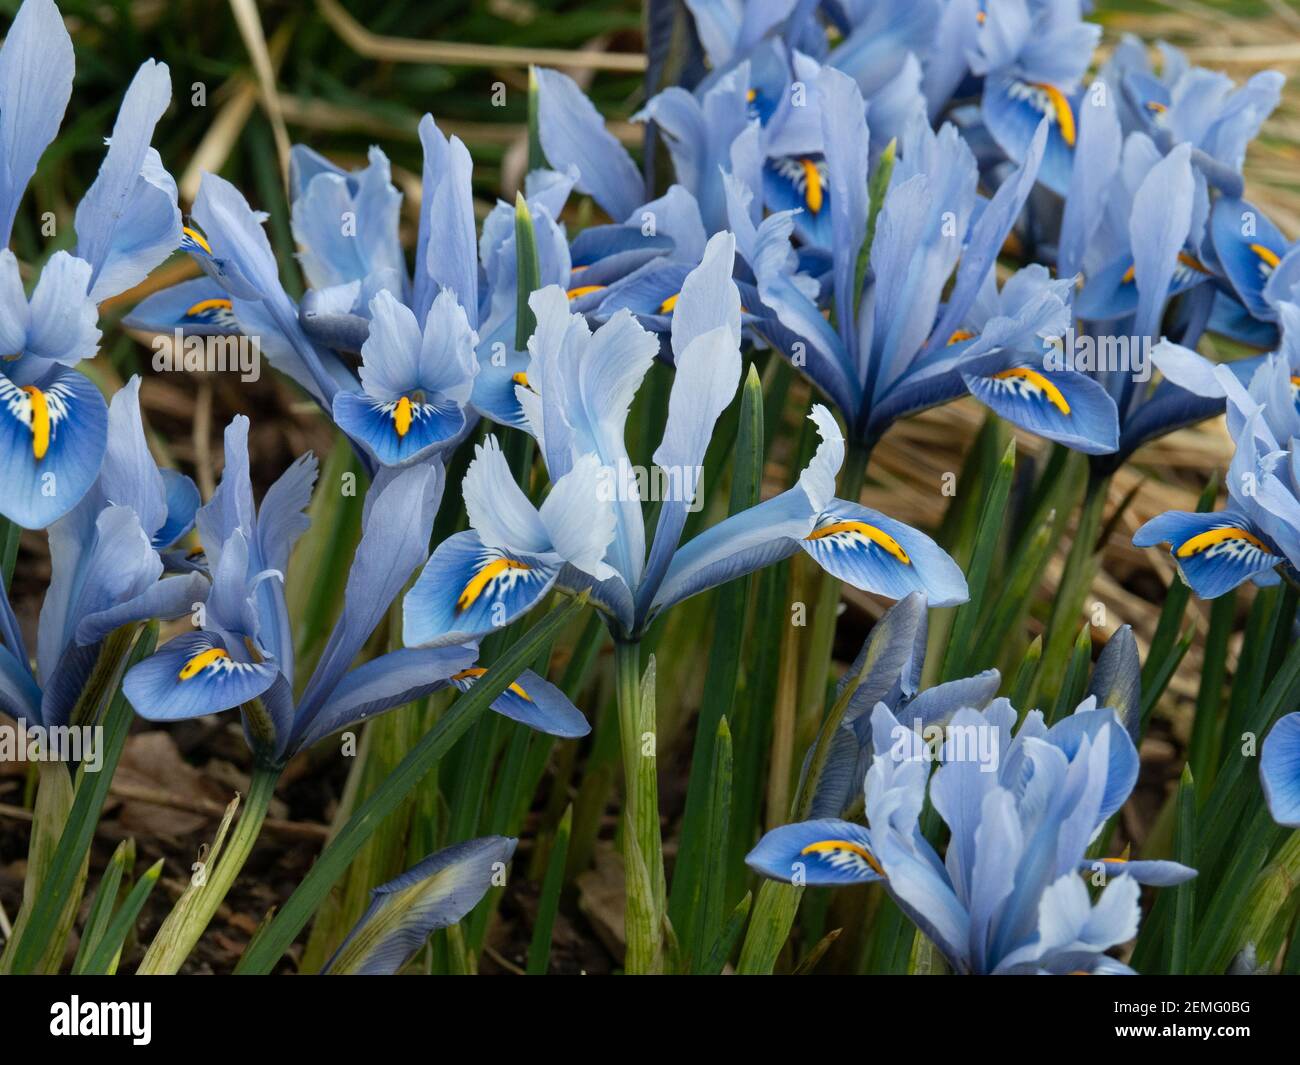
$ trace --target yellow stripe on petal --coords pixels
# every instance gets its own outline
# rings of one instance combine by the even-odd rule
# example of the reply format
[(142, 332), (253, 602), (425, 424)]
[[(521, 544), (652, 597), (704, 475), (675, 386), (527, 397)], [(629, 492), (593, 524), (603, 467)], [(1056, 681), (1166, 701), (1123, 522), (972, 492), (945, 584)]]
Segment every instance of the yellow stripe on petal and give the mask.
[(511, 379), (514, 384), (522, 386), (531, 390), (531, 386), (526, 372), (521, 372), (513, 373)]
[(664, 300), (661, 304), (658, 313), (663, 314), (672, 314), (680, 296), (680, 291)]
[(51, 433), (51, 421), (48, 402), (44, 393), (36, 386), (22, 386), (21, 390), (28, 395), (30, 408), (30, 427), (32, 434), (32, 448), (35, 459), (39, 461), (44, 458), (48, 450)]
[[(487, 670), (483, 667), (470, 667), (455, 674), (450, 678), (453, 682), (472, 679), (476, 680), (486, 674)], [(531, 698), (518, 683), (514, 682), (509, 687), (509, 691), (530, 702)]]
[(396, 433), (399, 437), (403, 437), (409, 432), (413, 418), (412, 404), (408, 397), (402, 396), (398, 401), (392, 415)]
[(825, 840), (815, 842), (803, 848), (800, 852), (801, 856), (806, 856), (812, 854), (822, 855), (831, 854), (852, 854), (862, 859), (880, 876), (884, 879), (885, 873), (876, 858), (865, 848), (858, 844), (845, 840)]
[(604, 285), (595, 284), (591, 285), (578, 286), (567, 290), (566, 293), (568, 300), (572, 301), (590, 294), (604, 290), (607, 287)]
[(893, 537), (876, 527), (862, 521), (838, 521), (814, 529), (805, 539), (809, 541), (815, 541), (839, 535), (858, 535), (881, 547), (890, 554), (904, 564), (910, 565), (910, 558), (901, 546)]
[(230, 657), (225, 649), (218, 647), (212, 647), (191, 657), (185, 664), (179, 672), (178, 679), (184, 681), (191, 679), (210, 666), (219, 661)]
[(1123, 284), (1132, 284), (1135, 278), (1135, 265), (1130, 265), (1123, 275), (1121, 280)]
[(1076, 127), (1074, 114), (1069, 101), (1059, 89), (1047, 83), (1034, 83), (1035, 87), (1040, 89), (1046, 94), (1056, 118), (1063, 139), (1072, 149), (1076, 143)]
[(212, 251), (210, 245), (205, 237), (194, 228), (187, 226), (183, 226), (182, 233), (201, 247), (207, 254), (211, 255)]
[(1015, 367), (992, 375), (994, 379), (1003, 380), (1016, 379), (1025, 381), (1037, 391), (1044, 395), (1050, 403), (1062, 413), (1069, 416), (1071, 408), (1060, 389), (1041, 373), (1030, 368), (1022, 367)]
[(212, 311), (231, 311), (233, 307), (232, 300), (224, 298), (211, 298), (200, 301), (186, 310), (185, 317), (194, 317)]
[(1249, 245), (1251, 251), (1264, 263), (1271, 269), (1276, 269), (1280, 263), (1280, 259), (1279, 255), (1269, 248), (1256, 242)]
[(1260, 539), (1247, 531), (1234, 527), (1223, 527), (1209, 530), (1192, 537), (1179, 546), (1175, 555), (1180, 558), (1188, 558), (1207, 550), (1218, 544), (1231, 541), (1241, 541), (1249, 544), (1267, 554), (1274, 554)]
[(950, 346), (973, 338), (976, 334), (970, 330), (959, 329), (951, 334), (946, 343)]
[(486, 564), (468, 582), (458, 598), (456, 606), (457, 612), (463, 612), (473, 605), (493, 581), (510, 570), (527, 571), (532, 568), (526, 564), (513, 559), (497, 558)]
[(805, 203), (811, 213), (816, 214), (821, 211), (824, 200), (824, 191), (820, 172), (816, 163), (812, 160), (806, 158), (799, 160), (804, 173), (805, 185), (805, 191), (804, 195)]

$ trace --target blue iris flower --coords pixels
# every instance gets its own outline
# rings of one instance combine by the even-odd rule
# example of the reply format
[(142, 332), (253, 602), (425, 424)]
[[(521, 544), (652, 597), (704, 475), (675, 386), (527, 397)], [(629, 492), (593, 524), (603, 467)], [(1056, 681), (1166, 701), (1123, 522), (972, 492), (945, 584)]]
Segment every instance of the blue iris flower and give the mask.
[(52, 578), (39, 617), (35, 673), (32, 669), (19, 627), (6, 596), (0, 593), (0, 708), (15, 718), (46, 727), (66, 725), (106, 639), (117, 628), (153, 618), (167, 619), (183, 616), (207, 596), (207, 581), (198, 573), (166, 575), (168, 550), (191, 529), (199, 493), (187, 476), (156, 468), (146, 443), (139, 407), (139, 378), (132, 378), (113, 398), (107, 414), (107, 452), (95, 482), (73, 509), (49, 527)]
[(834, 496), (835, 478), (844, 456), (844, 440), (830, 412), (819, 406), (812, 412), (823, 442), (795, 488), (720, 522), (679, 547), (714, 423), (734, 395), (740, 378), (740, 293), (732, 280), (734, 239), (724, 232), (711, 238), (701, 263), (685, 280), (672, 319), (671, 338), (676, 364), (664, 437), (653, 459), (673, 487), (663, 501), (648, 554), (640, 492), (623, 437), (629, 404), (658, 352), (658, 340), (623, 310), (592, 332), (583, 315), (571, 314), (564, 292), (553, 286), (534, 293), (530, 302), (537, 318), (526, 385), (518, 386), (519, 397), (554, 486), (539, 510), (518, 489), (500, 451), (491, 443), (480, 449), (463, 487), (471, 527), (438, 547), (405, 601), (405, 640), (412, 647), (461, 642), (508, 624), (554, 588), (587, 589), (623, 638), (638, 638), (659, 610), (803, 549), (830, 573), (858, 587), (896, 598), (921, 589), (936, 603), (951, 604), (965, 600), (966, 584), (957, 565), (928, 537), (880, 513)]
[(975, 78), (980, 92), (979, 120), (1002, 152), (1015, 163), (1022, 163), (1028, 156), (1040, 123), (1048, 123), (1048, 133), (1037, 178), (1044, 187), (1063, 195), (1069, 182), (1077, 141), (1076, 113), (1082, 96), (1081, 82), (1101, 32), (1101, 27), (1082, 21), (1078, 0), (1045, 3), (1034, 0), (988, 0), (982, 3), (960, 2), (950, 4), (944, 16), (946, 35), (931, 54), (936, 66), (925, 85), (933, 115), (943, 109), (945, 92), (959, 92), (967, 70)]
[[(900, 718), (882, 701), (871, 711), (872, 756), (865, 780), (865, 826), (827, 816), (769, 831), (747, 858), (751, 868), (765, 876), (812, 886), (879, 882), (959, 974), (1129, 972), (1104, 952), (1133, 938), (1138, 929), (1140, 884), (1175, 885), (1196, 873), (1174, 862), (1089, 858), (1089, 845), (1133, 790), (1139, 762), (1133, 741), (1110, 708), (1100, 708), (1092, 695), (1072, 715), (1048, 729), (1039, 711), (1030, 711), (1016, 731), (1017, 711), (1003, 698), (982, 709), (959, 707), (946, 721), (938, 771), (930, 772), (935, 755), (905, 709)], [(928, 786), (929, 799), (952, 835), (941, 858), (919, 828)], [(1084, 876), (1104, 886), (1094, 901)]]
[(1228, 429), (1236, 445), (1227, 480), (1229, 504), (1225, 511), (1202, 513), (1170, 511), (1144, 524), (1134, 535), (1134, 544), (1146, 547), (1166, 541), (1185, 581), (1203, 598), (1216, 598), (1247, 580), (1264, 585), (1277, 583), (1279, 566), (1300, 575), (1300, 331), (1300, 307), (1288, 304), (1284, 311), (1293, 328), (1284, 329), (1282, 349), (1261, 359), (1217, 366), (1191, 351), (1163, 344), (1155, 354), (1163, 373), (1189, 390), (1221, 405), (1226, 401)]
[(1241, 195), (1241, 172), (1247, 147), (1258, 134), (1263, 123), (1278, 106), (1285, 77), (1275, 70), (1256, 73), (1243, 86), (1236, 86), (1225, 73), (1191, 65), (1182, 51), (1163, 42), (1157, 46), (1161, 56), (1161, 72), (1154, 71), (1145, 45), (1131, 35), (1126, 36), (1099, 73), (1102, 80), (1116, 92), (1124, 131), (1143, 131), (1166, 153), (1179, 143), (1188, 143), (1216, 184), (1230, 195)]
[[(127, 672), (122, 688), (138, 713), (151, 720), (178, 720), (244, 706), (246, 736), (257, 755), (273, 765), (334, 732), (449, 685), (468, 687), (485, 671), (474, 664), (478, 649), (466, 642), (433, 650), (397, 650), (350, 668), (408, 578), (424, 558), (445, 477), (437, 459), (378, 474), (366, 497), (360, 540), (347, 578), (343, 608), (312, 675), (296, 697), (293, 639), (283, 592), (291, 547), (308, 525), (304, 514), (316, 476), (316, 462), (310, 454), (299, 459), (271, 487), (255, 509), (248, 469), (247, 419), (239, 415), (225, 431), (226, 465), (218, 491), (196, 516), (212, 579), (194, 631), (177, 637)], [(557, 689), (528, 670), (493, 705), (498, 712), (564, 737), (586, 734), (587, 722)], [(260, 699), (261, 714), (250, 707)]]
[[(228, 181), (205, 174), (183, 244), (206, 274), (148, 297), (123, 322), (146, 333), (256, 336), (271, 364), (301, 385), (351, 437), (369, 468), (404, 464), (455, 447), (483, 415), (508, 426), (523, 423), (513, 389), (527, 365), (527, 353), (516, 350), (516, 256), (513, 206), (498, 202), (478, 234), (474, 215), (470, 155), (458, 137), (447, 138), (427, 114), (418, 127), (424, 151), (424, 194), (413, 274), (408, 274), (398, 236), (401, 194), (392, 186), (390, 165), (381, 150), (372, 147), (367, 167), (348, 173), (304, 146), (296, 146), (291, 157), (292, 222), (309, 288), (299, 306), (286, 294), (259, 214)], [(528, 175), (526, 200), (536, 238), (542, 284), (561, 284), (579, 301), (673, 247), (667, 209), (663, 235), (643, 233), (639, 219), (586, 231), (570, 247), (559, 216), (575, 179), (570, 175), (543, 169)], [(363, 364), (359, 377), (340, 353), (360, 353)], [(682, 245), (686, 255), (703, 249), (703, 233)]]
[(970, 392), (1024, 428), (1092, 454), (1113, 451), (1119, 439), (1114, 404), (1088, 376), (1048, 362), (1049, 342), (1069, 326), (1069, 285), (1052, 281), (1042, 269), (1023, 270), (998, 295), (993, 278), (997, 254), (1031, 190), (1048, 130), (1043, 124), (1023, 167), (1001, 184), (991, 201), (980, 201), (975, 158), (951, 124), (935, 133), (919, 114), (908, 127), (877, 221), (873, 244), (864, 252), (870, 206), (863, 176), (868, 166), (868, 134), (860, 92), (844, 74), (826, 69), (818, 82), (833, 191), (832, 212), (836, 235), (832, 251), (833, 318), (828, 321), (817, 305), (818, 286), (800, 271), (789, 238), (793, 221), (786, 211), (753, 224), (743, 184), (727, 177), (731, 222), (740, 252), (753, 272), (761, 303), (754, 328), (796, 363), (839, 407), (856, 439), (872, 443), (898, 418)]
[[(175, 184), (149, 143), (155, 126), (171, 100), (168, 68), (149, 59), (139, 68), (125, 94), (100, 171), (75, 212), (77, 242), (73, 252), (56, 251), (45, 264), (29, 299), (24, 290), (16, 257), (6, 248), (0, 252), (0, 463), (6, 471), (6, 490), (0, 498), (0, 514), (26, 528), (43, 528), (70, 511), (94, 483), (105, 451), (106, 407), (99, 390), (73, 368), (96, 354), (99, 335), (97, 304), (137, 284), (176, 247), (181, 235)], [(8, 244), (25, 189), (43, 152), (55, 137), (70, 96), (74, 71), (73, 47), (57, 7), (49, 0), (24, 0), (0, 51), (0, 248)]]

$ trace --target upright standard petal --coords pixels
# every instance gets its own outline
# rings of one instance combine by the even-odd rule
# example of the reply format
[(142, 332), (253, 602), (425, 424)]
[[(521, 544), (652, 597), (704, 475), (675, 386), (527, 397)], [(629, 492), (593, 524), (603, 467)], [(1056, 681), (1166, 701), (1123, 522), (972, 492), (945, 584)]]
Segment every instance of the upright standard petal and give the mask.
[(538, 124), (543, 150), (550, 165), (561, 170), (575, 166), (578, 172), (576, 188), (589, 195), (615, 220), (627, 218), (644, 199), (644, 185), (637, 167), (626, 150), (607, 129), (598, 111), (573, 80), (564, 74), (543, 68), (533, 68), (538, 88)]
[(50, 0), (27, 0), (19, 8), (0, 51), (0, 247), (8, 247), (19, 203), (44, 151), (56, 135), (71, 94), (75, 62), (72, 42), (57, 6)]

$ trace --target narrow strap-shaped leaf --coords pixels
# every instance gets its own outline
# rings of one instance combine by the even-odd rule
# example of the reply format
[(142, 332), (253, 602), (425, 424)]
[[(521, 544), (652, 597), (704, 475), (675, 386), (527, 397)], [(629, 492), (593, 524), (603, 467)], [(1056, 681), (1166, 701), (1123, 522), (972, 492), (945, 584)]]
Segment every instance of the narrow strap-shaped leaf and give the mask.
[(1199, 794), (1204, 798), (1213, 785), (1217, 751), (1220, 746), (1220, 711), (1227, 664), (1228, 644), (1236, 618), (1236, 592), (1234, 588), (1212, 602), (1210, 625), (1205, 643), (1197, 702), (1188, 758), (1188, 764), (1196, 781)]
[(161, 874), (164, 860), (159, 858), (141, 877), (113, 917), (99, 943), (91, 955), (84, 970), (87, 975), (101, 975), (109, 973), (114, 961)]
[(738, 940), (750, 911), (753, 900), (753, 892), (747, 892), (731, 913), (700, 967), (699, 972), (703, 975), (716, 975), (721, 973)]
[(77, 951), (72, 970), (75, 975), (85, 973), (93, 951), (103, 939), (116, 903), (127, 858), (127, 853), (131, 846), (130, 840), (123, 840), (115, 850), (99, 882)]
[(554, 921), (558, 910), (572, 826), (573, 809), (570, 803), (560, 821), (553, 840), (528, 954), (526, 970), (528, 975), (545, 975), (548, 970)]
[(724, 716), (717, 726), (712, 781), (712, 801), (707, 820), (706, 853), (712, 859), (705, 867), (700, 889), (699, 919), (693, 931), (696, 953), (691, 960), (696, 969), (703, 962), (706, 949), (714, 943), (722, 933), (725, 917), (724, 909), (727, 880), (727, 865), (718, 858), (725, 854), (730, 825), (733, 762), (732, 739), (727, 720)]
[(975, 638), (976, 623), (988, 584), (995, 554), (1001, 536), (1015, 463), (1015, 442), (1013, 438), (1003, 452), (984, 499), (967, 574), (970, 601), (957, 608), (945, 655), (942, 676), (946, 681), (967, 675), (973, 662), (972, 645)]
[(18, 944), (13, 958), (12, 971), (16, 973), (32, 972), (50, 943), (64, 905), (72, 892), (81, 870), (133, 717), (133, 712), (120, 686), (120, 679), (127, 669), (151, 654), (156, 644), (158, 627), (156, 621), (144, 627), (118, 673), (113, 696), (102, 719), (103, 762), (98, 773), (80, 773), (73, 803), (40, 896), (34, 908), (24, 936)]
[[(1174, 904), (1173, 927), (1171, 931), (1167, 970), (1170, 975), (1180, 975), (1186, 973), (1195, 913), (1196, 880), (1194, 878), (1173, 888)], [(1189, 767), (1185, 765), (1182, 772), (1176, 804), (1175, 860), (1191, 867), (1195, 860), (1196, 797), (1194, 777)]]
[[(698, 924), (693, 918), (699, 914), (699, 884), (705, 864), (718, 861), (718, 852), (705, 852), (702, 828), (710, 797), (710, 775), (714, 765), (715, 740), (722, 717), (732, 714), (743, 652), (742, 644), (752, 581), (740, 580), (726, 584), (714, 592), (715, 607), (712, 643), (693, 750), (678, 858), (675, 866), (669, 911), (689, 956), (696, 960), (704, 946), (697, 937)], [(743, 387), (740, 418), (733, 471), (729, 514), (735, 514), (759, 503), (764, 459), (764, 411), (762, 385), (755, 368), (751, 365)]]
[(243, 974), (266, 974), (291, 944), (365, 841), (370, 837), (388, 815), (489, 706), (534, 658), (542, 645), (586, 607), (586, 596), (582, 596), (551, 611), (500, 658), (467, 694), (462, 695), (430, 731), (426, 733), (390, 775), (357, 810), (332, 841), (269, 926), (246, 951), (235, 972)]
[(534, 227), (531, 214), (526, 200), (521, 192), (516, 195), (515, 229), (517, 266), (516, 271), (516, 322), (515, 351), (525, 351), (528, 339), (536, 329), (536, 320), (529, 303), (529, 297), (540, 285), (540, 267)]

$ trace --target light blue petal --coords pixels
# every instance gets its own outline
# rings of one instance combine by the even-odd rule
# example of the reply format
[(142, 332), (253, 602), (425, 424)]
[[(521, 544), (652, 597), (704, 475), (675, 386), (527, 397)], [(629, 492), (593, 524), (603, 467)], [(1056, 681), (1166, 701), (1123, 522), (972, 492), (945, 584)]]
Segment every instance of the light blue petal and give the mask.
[(486, 547), (474, 531), (466, 531), (452, 535), (437, 547), (403, 602), (403, 636), (406, 646), (443, 646), (473, 641), (510, 623), (540, 602), (554, 583), (560, 569), (560, 562)]
[(831, 886), (872, 882), (882, 879), (872, 863), (878, 864), (874, 855), (870, 835), (865, 827), (848, 822), (829, 818), (787, 825), (768, 831), (746, 858), (746, 864), (760, 875), (776, 880), (808, 886)]
[(87, 294), (91, 271), (90, 264), (59, 250), (46, 262), (32, 294), (25, 354), (69, 366), (94, 357), (100, 337), (95, 306)]
[(350, 568), (344, 594), (344, 606), (299, 704), (302, 712), (310, 714), (330, 696), (421, 560), (425, 557), (435, 511), (439, 505), (444, 475), (437, 464), (411, 467), (373, 484), (363, 520), (362, 534)]
[(152, 293), (134, 307), (122, 320), (123, 327), (157, 335), (173, 336), (176, 329), (180, 329), (183, 336), (221, 336), (238, 334), (239, 328), (233, 310), (233, 302), (222, 287), (205, 275)]
[(451, 646), (435, 649), (401, 649), (383, 654), (347, 672), (316, 711), (296, 714), (293, 731), (286, 746), (289, 751), (302, 750), (337, 731), (363, 722), (379, 714), (421, 698), (449, 684), (452, 676), (472, 666), (477, 654), (475, 647)]
[(124, 97), (103, 164), (76, 210), (77, 256), (91, 264), (90, 297), (96, 304), (139, 283), (180, 245), (182, 233), (176, 185), (149, 144), (156, 125), (171, 102), (171, 85), (168, 67), (149, 59), (139, 68)]
[(204, 174), (192, 214), (203, 230), (212, 253), (193, 252), (197, 262), (226, 287), (233, 300), (234, 312), (244, 334), (261, 337), (261, 349), (276, 367), (304, 386), (326, 408), (341, 381), (351, 376), (336, 355), (315, 345), (302, 330), (296, 306), (286, 293), (278, 275), (278, 263), (262, 225), (265, 216), (252, 210), (244, 196), (232, 184), (213, 174)]
[(1173, 887), (1197, 877), (1197, 870), (1172, 861), (1162, 860), (1130, 860), (1114, 858), (1086, 859), (1079, 864), (1079, 872), (1087, 876), (1094, 876), (1099, 873), (1108, 878), (1122, 876), (1131, 877), (1137, 884), (1160, 887)]
[(577, 168), (576, 188), (590, 196), (615, 220), (627, 218), (644, 199), (644, 185), (638, 169), (625, 149), (605, 127), (604, 120), (591, 102), (572, 79), (560, 72), (536, 67), (533, 72), (538, 85), (538, 122), (543, 151), (550, 166), (559, 169)]
[(1166, 542), (1183, 578), (1201, 598), (1216, 598), (1247, 580), (1272, 569), (1282, 558), (1262, 540), (1258, 529), (1242, 516), (1231, 512), (1209, 513), (1170, 511), (1148, 521), (1135, 532), (1133, 539), (1135, 546), (1144, 547)]
[(8, 247), (19, 203), (44, 151), (56, 135), (71, 94), (74, 72), (74, 49), (60, 12), (52, 0), (27, 0), (18, 9), (0, 50), (0, 247)]
[[(83, 375), (73, 370), (58, 369), (27, 388), (39, 389), (39, 399), (0, 373), (0, 465), (5, 471), (5, 491), (0, 494), (0, 513), (24, 528), (44, 528), (71, 510), (94, 484), (106, 447), (107, 409), (100, 391)], [(48, 420), (48, 442), (32, 428), (34, 406), (45, 410)]]
[(450, 288), (466, 313), (471, 327), (478, 327), (478, 249), (472, 190), (472, 162), (467, 149), (458, 137), (446, 138), (427, 114), (421, 121), (419, 131), (425, 154), (424, 185), (430, 203), (421, 209), (420, 233), (417, 248), (414, 308), (417, 319), (424, 320), (437, 292), (443, 288)]
[(148, 720), (161, 721), (182, 720), (231, 709), (258, 697), (268, 690), (280, 674), (272, 661), (257, 663), (236, 659), (230, 652), (214, 657), (202, 657), (215, 650), (228, 651), (211, 633), (198, 631), (177, 637), (128, 671), (123, 681), (123, 690), (136, 712)]
[[(546, 734), (568, 739), (579, 738), (591, 732), (590, 725), (582, 714), (559, 689), (530, 670), (525, 670), (491, 705), (492, 710), (514, 721)], [(486, 671), (480, 667), (463, 671), (452, 680), (461, 691), (468, 691)]]
[(1300, 713), (1290, 713), (1279, 719), (1265, 738), (1261, 752), (1260, 775), (1266, 800), (1273, 818), (1280, 824), (1292, 827), (1300, 827)]
[(201, 502), (198, 488), (190, 478), (176, 470), (161, 469), (166, 503), (165, 522), (153, 533), (152, 542), (155, 549), (161, 551), (173, 545), (193, 527), (195, 515)]
[(1134, 328), (1138, 336), (1158, 336), (1168, 291), (1178, 265), (1178, 256), (1189, 236), (1195, 187), (1189, 159), (1190, 146), (1181, 143), (1151, 169), (1134, 196), (1129, 235), (1134, 258), (1135, 283), (1138, 291), (1138, 303)]
[[(1102, 386), (1087, 375), (1069, 370), (1041, 370), (1025, 366), (1007, 366), (1001, 357), (996, 356), (991, 360), (983, 360), (963, 375), (970, 392), (996, 413), (1024, 429), (1087, 454), (1105, 454), (1115, 451), (1119, 444), (1118, 412), (1115, 402)], [(992, 372), (980, 372), (987, 365)]]
[(878, 512), (838, 498), (820, 514), (816, 525), (798, 545), (832, 575), (860, 589), (899, 600), (912, 591), (924, 592), (932, 606), (948, 606), (967, 601), (968, 591), (963, 574), (953, 559), (925, 534)]
[(432, 932), (458, 923), (474, 908), (492, 886), (515, 850), (516, 839), (495, 835), (454, 845), (438, 852), (395, 879), (372, 890), (370, 907), (320, 972), (327, 975), (394, 975), (423, 945)]
[(1277, 312), (1264, 297), (1265, 286), (1289, 249), (1288, 243), (1279, 229), (1260, 209), (1244, 200), (1220, 197), (1215, 200), (1211, 213), (1210, 231), (1215, 252), (1231, 286), (1252, 316), (1269, 321), (1275, 319)]

